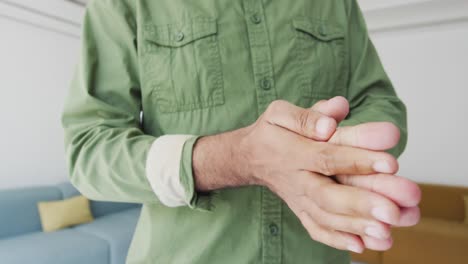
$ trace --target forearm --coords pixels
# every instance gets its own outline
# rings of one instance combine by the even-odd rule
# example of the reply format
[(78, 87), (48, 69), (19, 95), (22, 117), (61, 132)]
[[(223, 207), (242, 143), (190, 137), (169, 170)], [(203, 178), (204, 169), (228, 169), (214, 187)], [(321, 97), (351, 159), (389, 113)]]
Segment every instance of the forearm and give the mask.
[(211, 136), (201, 137), (195, 144), (192, 157), (193, 174), (196, 190), (201, 192), (229, 188), (238, 187), (255, 184), (254, 178), (249, 176), (248, 168), (245, 156), (239, 146), (246, 129), (239, 129), (232, 131)]

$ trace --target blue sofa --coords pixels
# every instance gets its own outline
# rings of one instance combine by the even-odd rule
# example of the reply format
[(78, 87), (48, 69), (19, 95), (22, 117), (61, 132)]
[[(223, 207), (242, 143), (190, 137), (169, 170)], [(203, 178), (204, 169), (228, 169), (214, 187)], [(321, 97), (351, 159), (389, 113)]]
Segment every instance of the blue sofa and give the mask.
[(0, 190), (0, 264), (25, 264), (29, 263), (40, 264), (124, 264), (140, 212), (141, 207), (136, 204), (131, 204), (91, 201), (91, 210), (95, 218), (93, 222), (49, 233), (42, 232), (37, 206), (38, 201), (60, 200), (80, 194), (70, 183), (64, 183), (53, 186), (8, 190)]

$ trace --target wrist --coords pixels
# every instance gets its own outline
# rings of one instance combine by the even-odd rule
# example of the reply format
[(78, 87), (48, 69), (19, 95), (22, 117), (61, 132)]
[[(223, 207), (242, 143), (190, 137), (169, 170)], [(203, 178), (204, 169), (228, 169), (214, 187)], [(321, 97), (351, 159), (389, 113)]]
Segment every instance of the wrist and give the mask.
[(270, 183), (266, 173), (265, 172), (270, 170), (265, 165), (265, 160), (270, 153), (259, 144), (259, 134), (251, 133), (255, 124), (254, 124), (239, 131), (239, 138), (234, 147), (237, 159), (236, 160), (239, 171), (238, 172), (248, 184), (246, 185), (257, 185), (264, 186), (269, 188)]
[(254, 182), (250, 175), (243, 150), (242, 145), (244, 131), (241, 129), (216, 135), (202, 137), (198, 139), (194, 146), (192, 157), (193, 175), (196, 189), (199, 191), (209, 191), (226, 188), (244, 186), (254, 184)]
[(233, 172), (245, 185), (261, 185), (261, 179), (257, 177), (253, 170), (252, 161), (253, 160), (252, 153), (252, 145), (249, 139), (248, 134), (248, 127), (234, 131), (230, 145), (231, 157)]

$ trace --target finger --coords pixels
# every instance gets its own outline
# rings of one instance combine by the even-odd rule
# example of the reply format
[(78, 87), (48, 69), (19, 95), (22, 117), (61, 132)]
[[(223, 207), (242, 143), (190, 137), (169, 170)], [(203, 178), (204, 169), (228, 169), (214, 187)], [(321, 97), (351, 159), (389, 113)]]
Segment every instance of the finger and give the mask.
[(374, 175), (338, 175), (337, 178), (338, 182), (347, 185), (361, 188), (381, 194), (397, 203), (398, 206), (403, 207), (414, 207), (418, 205), (421, 199), (421, 190), (417, 184), (405, 178), (388, 174), (376, 174)]
[(364, 246), (361, 240), (358, 236), (350, 234), (332, 230), (328, 230), (322, 227), (316, 223), (314, 221), (306, 212), (302, 212), (299, 217), (300, 221), (307, 231), (312, 239), (316, 241), (320, 242), (329, 246), (335, 248), (342, 250), (347, 250), (358, 253), (362, 253), (364, 249)]
[(346, 98), (345, 98), (341, 96), (337, 96), (328, 100), (323, 100), (316, 103), (311, 109), (311, 110), (319, 112), (327, 116), (334, 118), (338, 123), (342, 121), (348, 115), (349, 111), (349, 104)]
[(390, 122), (373, 122), (369, 123), (366, 123), (354, 126), (339, 127), (328, 142), (340, 145), (344, 145), (372, 150), (387, 150), (392, 148), (398, 144), (400, 137), (400, 129)]
[(300, 202), (302, 208), (306, 208), (309, 215), (320, 225), (328, 229), (340, 231), (361, 236), (370, 236), (379, 239), (386, 239), (390, 237), (390, 227), (382, 222), (363, 218), (346, 216), (346, 215), (333, 214), (323, 210), (306, 196), (304, 196)]
[(395, 174), (398, 170), (398, 162), (393, 156), (387, 153), (367, 150), (345, 146), (340, 146), (333, 144), (322, 142), (307, 141), (305, 140), (301, 142), (303, 151), (300, 157), (297, 161), (301, 169), (319, 173), (329, 176), (345, 174), (350, 175), (364, 174), (365, 175), (379, 173)]
[(400, 213), (400, 218), (398, 224), (395, 226), (403, 227), (407, 227), (416, 225), (419, 222), (420, 218), (420, 211), (419, 207), (415, 206), (416, 207), (401, 208)]
[(336, 121), (332, 118), (315, 111), (311, 111), (294, 105), (286, 101), (279, 100), (271, 103), (266, 112), (265, 113), (265, 117), (267, 122), (273, 125), (279, 126), (303, 136), (316, 140), (320, 140), (327, 141), (335, 131), (337, 126)]
[(358, 188), (334, 183), (335, 184), (326, 184), (316, 188), (312, 188), (307, 192), (307, 196), (314, 200), (321, 209), (330, 213), (365, 218), (371, 220), (377, 220), (387, 224), (394, 225), (399, 224), (400, 214), (400, 208), (388, 199), (378, 194)]
[(388, 250), (392, 247), (393, 243), (393, 239), (391, 237), (383, 240), (367, 236), (363, 236), (365, 237), (361, 237), (364, 244), (366, 248), (377, 251), (384, 251)]

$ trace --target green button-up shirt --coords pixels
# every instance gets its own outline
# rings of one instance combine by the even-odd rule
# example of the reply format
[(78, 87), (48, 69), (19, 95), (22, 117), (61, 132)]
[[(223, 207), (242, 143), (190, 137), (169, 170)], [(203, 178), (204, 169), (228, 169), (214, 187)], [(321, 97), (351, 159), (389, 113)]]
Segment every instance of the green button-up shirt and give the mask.
[(351, 125), (372, 121), (391, 121), (401, 128), (402, 140), (392, 153), (399, 156), (406, 143), (406, 124), (405, 107), (397, 97), (368, 36), (364, 20), (355, 0), (200, 0), (196, 1), (178, 0), (95, 0), (89, 4), (84, 21), (81, 60), (67, 100), (63, 118), (71, 182), (83, 193), (92, 199), (143, 203), (143, 207), (128, 257), (128, 263), (265, 263), (350, 263), (348, 254), (312, 240), (286, 204), (266, 188), (256, 186), (223, 190), (207, 194), (196, 194), (192, 177), (192, 150), (197, 137), (190, 139), (184, 145), (180, 162), (180, 180), (186, 192), (187, 207), (170, 208), (160, 204), (145, 175), (146, 156), (152, 143), (159, 136), (173, 134), (208, 135), (236, 129), (253, 123), (273, 100), (283, 99), (305, 108), (312, 106), (316, 101), (342, 95), (350, 101), (351, 113), (341, 125)]

